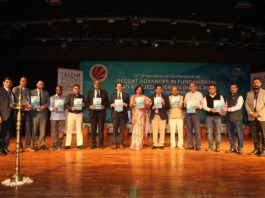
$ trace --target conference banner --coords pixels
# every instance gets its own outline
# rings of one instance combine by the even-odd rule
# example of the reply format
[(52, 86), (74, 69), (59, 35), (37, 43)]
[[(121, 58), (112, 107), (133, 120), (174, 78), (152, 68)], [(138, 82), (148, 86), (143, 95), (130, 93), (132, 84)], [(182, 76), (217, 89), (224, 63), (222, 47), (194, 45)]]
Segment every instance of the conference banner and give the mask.
[[(124, 91), (130, 95), (134, 94), (134, 89), (136, 85), (141, 85), (144, 87), (145, 95), (150, 96), (154, 91), (155, 85), (160, 84), (163, 86), (165, 93), (170, 94), (171, 85), (178, 85), (181, 95), (185, 95), (189, 90), (189, 83), (193, 81), (197, 83), (199, 92), (200, 90), (204, 96), (207, 92), (207, 88), (209, 84), (213, 83), (217, 85), (217, 90), (226, 98), (229, 94), (229, 87), (230, 83), (235, 82), (239, 85), (239, 90), (245, 99), (246, 94), (249, 89), (250, 79), (250, 65), (244, 65), (223, 64), (205, 63), (163, 62), (148, 62), (104, 61), (82, 61), (80, 64), (80, 68), (83, 72), (84, 76), (84, 96), (91, 89), (93, 88), (93, 81), (98, 78), (102, 83), (102, 88), (106, 90), (109, 94), (109, 95), (115, 92), (115, 87), (117, 82), (122, 82), (124, 85)], [(107, 121), (110, 122), (110, 115), (108, 111)], [(88, 121), (87, 111), (85, 117), (85, 121)], [(201, 116), (204, 120), (204, 115)]]

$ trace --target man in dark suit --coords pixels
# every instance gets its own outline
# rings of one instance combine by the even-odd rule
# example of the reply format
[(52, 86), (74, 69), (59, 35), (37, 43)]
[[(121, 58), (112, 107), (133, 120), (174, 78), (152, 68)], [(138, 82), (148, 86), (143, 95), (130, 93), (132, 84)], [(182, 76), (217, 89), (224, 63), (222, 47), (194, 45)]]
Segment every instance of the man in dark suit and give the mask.
[(0, 88), (0, 136), (0, 156), (3, 156), (7, 154), (13, 154), (8, 150), (9, 142), (10, 132), (13, 115), (12, 111), (12, 106), (14, 102), (14, 96), (12, 93), (11, 88), (13, 84), (12, 85), (12, 81), (9, 77), (5, 77), (5, 78), (3, 82), (3, 87)]
[[(165, 129), (167, 120), (168, 120), (167, 110), (169, 110), (170, 106), (169, 99), (167, 95), (163, 93), (163, 87), (160, 85), (156, 85), (155, 88), (155, 92), (150, 98), (152, 101), (150, 118), (152, 122), (153, 144), (153, 149), (158, 148), (159, 148), (163, 149), (164, 147)], [(160, 133), (159, 143), (158, 141), (158, 132)]]
[(127, 110), (129, 106), (129, 95), (123, 92), (123, 85), (121, 82), (117, 82), (119, 83), (116, 83), (116, 88), (117, 92), (113, 93), (110, 98), (111, 115), (113, 127), (113, 132), (114, 136), (113, 141), (113, 149), (115, 149), (117, 148), (118, 138), (118, 128), (120, 132), (119, 142), (119, 146), (120, 148), (124, 148), (123, 141), (123, 135), (124, 131), (128, 118), (128, 110)]
[(34, 151), (38, 151), (38, 146), (37, 142), (38, 136), (38, 131), (41, 145), (40, 149), (44, 150), (48, 150), (48, 149), (45, 144), (45, 138), (47, 119), (48, 112), (47, 109), (48, 109), (50, 100), (49, 99), (49, 94), (47, 91), (43, 90), (44, 86), (44, 81), (40, 80), (39, 80), (36, 85), (37, 89), (31, 90), (31, 103), (34, 97), (39, 99), (37, 101), (39, 102), (38, 106), (34, 101), (35, 106), (33, 105), (32, 115), (33, 123), (33, 147)]
[(107, 92), (101, 89), (101, 83), (99, 80), (95, 80), (93, 84), (94, 88), (94, 89), (89, 91), (87, 95), (87, 100), (86, 102), (89, 109), (89, 116), (91, 123), (91, 136), (92, 144), (91, 148), (93, 149), (97, 147), (97, 142), (96, 138), (97, 134), (97, 128), (98, 130), (98, 134), (99, 138), (98, 143), (98, 147), (103, 148), (104, 148), (104, 126), (106, 113), (106, 109), (109, 107), (109, 103), (108, 94)]
[[(12, 90), (15, 97), (15, 103), (18, 103), (18, 99), (20, 92), (21, 89), (22, 93), (22, 104), (25, 105), (25, 110), (24, 108), (22, 119), (22, 123), (24, 124), (25, 130), (25, 151), (32, 151), (31, 147), (30, 149), (31, 144), (32, 128), (32, 123), (31, 112), (32, 106), (30, 101), (31, 95), (30, 91), (27, 87), (27, 78), (23, 76), (23, 77), (20, 78), (20, 85), (18, 86), (13, 88), (13, 90)], [(21, 141), (21, 148), (23, 151), (23, 145)]]

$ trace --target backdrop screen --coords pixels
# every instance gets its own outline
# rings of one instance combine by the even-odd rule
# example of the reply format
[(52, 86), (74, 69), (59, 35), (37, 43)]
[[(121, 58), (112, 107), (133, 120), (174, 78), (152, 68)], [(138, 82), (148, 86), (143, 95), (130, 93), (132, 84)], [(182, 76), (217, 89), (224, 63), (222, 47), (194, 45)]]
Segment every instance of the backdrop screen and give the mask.
[[(204, 95), (207, 93), (207, 86), (211, 83), (216, 83), (218, 92), (222, 94), (226, 99), (229, 94), (229, 87), (230, 83), (235, 82), (239, 85), (239, 90), (245, 99), (247, 91), (249, 91), (250, 85), (250, 65), (244, 65), (223, 64), (205, 63), (193, 63), (171, 62), (134, 62), (102, 61), (82, 61), (80, 64), (80, 69), (83, 70), (83, 80), (84, 96), (86, 97), (88, 90), (92, 89), (92, 84), (94, 79), (100, 79), (102, 82), (102, 88), (110, 94), (115, 92), (115, 86), (116, 82), (122, 82), (124, 85), (124, 91), (130, 95), (134, 94), (134, 89), (136, 85), (142, 85), (145, 91), (145, 95), (149, 96), (153, 93), (155, 84), (160, 84), (164, 87), (164, 91), (168, 94), (170, 93), (170, 87), (173, 85), (178, 85), (181, 94), (184, 95), (189, 91), (189, 83), (193, 81), (197, 82), (198, 88)], [(110, 113), (108, 110), (107, 117), (107, 122), (110, 122)], [(85, 121), (88, 121), (87, 110), (85, 113)], [(205, 116), (202, 111), (202, 122)]]

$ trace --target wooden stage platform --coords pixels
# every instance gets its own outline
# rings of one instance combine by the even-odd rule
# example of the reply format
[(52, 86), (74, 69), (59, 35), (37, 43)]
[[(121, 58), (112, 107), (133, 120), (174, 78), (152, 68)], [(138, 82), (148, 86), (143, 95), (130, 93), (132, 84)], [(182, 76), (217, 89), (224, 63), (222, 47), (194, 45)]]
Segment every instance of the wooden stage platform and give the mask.
[[(143, 150), (139, 151), (133, 151), (129, 149), (130, 137), (127, 137), (126, 142), (127, 147), (122, 150), (118, 149), (114, 151), (111, 147), (112, 135), (105, 139), (106, 149), (90, 149), (90, 141), (88, 136), (84, 137), (86, 148), (85, 150), (77, 150), (75, 147), (69, 150), (51, 151), (27, 152), (21, 153), (21, 172), (34, 180), (34, 183), (15, 188), (16, 187), (7, 187), (0, 185), (0, 198), (23, 197), (38, 197), (42, 198), (49, 197), (55, 198), (70, 197), (129, 197), (130, 188), (134, 185), (138, 186), (139, 197), (241, 197), (265, 197), (265, 158), (247, 155), (253, 148), (251, 138), (245, 138), (245, 143), (244, 154), (240, 156), (235, 154), (226, 154), (225, 150), (229, 148), (229, 142), (226, 136), (222, 136), (221, 153), (203, 151), (207, 148), (206, 136), (203, 139), (202, 151), (172, 150), (169, 147), (169, 136), (166, 137), (167, 147), (163, 150), (151, 150), (151, 136), (149, 137)], [(15, 159), (15, 155), (0, 156), (0, 180), (2, 181), (9, 175), (14, 172)], [(12, 139), (10, 149), (14, 151), (15, 147), (14, 139)], [(50, 148), (50, 140), (48, 137), (47, 144)], [(75, 146), (75, 137), (73, 141)], [(206, 196), (202, 195), (206, 192)]]

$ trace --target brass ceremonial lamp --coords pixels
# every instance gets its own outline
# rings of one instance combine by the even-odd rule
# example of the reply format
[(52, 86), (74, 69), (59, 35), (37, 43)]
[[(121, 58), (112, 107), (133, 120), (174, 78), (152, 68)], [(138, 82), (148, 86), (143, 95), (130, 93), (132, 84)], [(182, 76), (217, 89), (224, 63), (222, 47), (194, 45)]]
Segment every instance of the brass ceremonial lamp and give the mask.
[(22, 104), (23, 97), (22, 92), (22, 87), (20, 87), (19, 92), (18, 99), (18, 103), (14, 103), (12, 108), (17, 110), (16, 130), (16, 154), (15, 173), (9, 178), (2, 182), (3, 185), (12, 186), (22, 185), (26, 183), (30, 183), (34, 182), (30, 179), (31, 178), (25, 177), (20, 173), (20, 160), (19, 156), (20, 146), (20, 133), (21, 129), (22, 113), (24, 110), (26, 106), (25, 104)]

